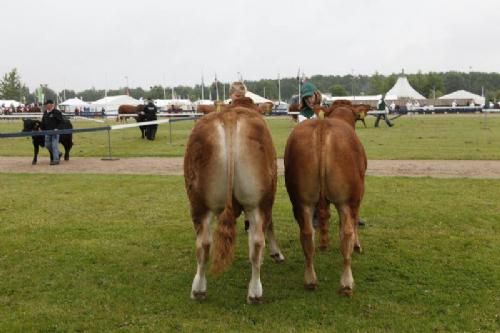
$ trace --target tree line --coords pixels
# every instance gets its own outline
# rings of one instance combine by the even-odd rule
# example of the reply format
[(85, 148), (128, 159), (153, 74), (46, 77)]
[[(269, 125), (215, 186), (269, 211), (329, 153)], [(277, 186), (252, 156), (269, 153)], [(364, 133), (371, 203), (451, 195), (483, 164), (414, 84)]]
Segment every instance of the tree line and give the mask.
[[(200, 99), (203, 95), (205, 99), (210, 98), (214, 100), (218, 93), (219, 99), (228, 98), (229, 82), (214, 81), (210, 84), (203, 85), (166, 87), (158, 85), (152, 86), (147, 89), (140, 87), (131, 88), (123, 87), (109, 90), (97, 89), (93, 87), (82, 91), (67, 89), (60, 91), (53, 90), (47, 84), (42, 84), (32, 91), (22, 82), (19, 72), (15, 68), (6, 73), (0, 81), (0, 99), (11, 99), (27, 103), (35, 103), (42, 95), (46, 99), (60, 100), (77, 97), (87, 101), (94, 101), (102, 98), (106, 95), (110, 96), (128, 93), (133, 98), (171, 99), (173, 97), (194, 100)], [(471, 72), (467, 73), (455, 71), (424, 73), (406, 74), (411, 85), (420, 93), (430, 99), (437, 98), (443, 95), (462, 89), (480, 95), (484, 92), (486, 99), (496, 102), (500, 100), (500, 73)], [(315, 75), (307, 79), (315, 85), (320, 91), (336, 96), (361, 95), (375, 95), (387, 92), (395, 84), (399, 74), (384, 75), (376, 72), (372, 75)], [(281, 99), (285, 101), (298, 92), (299, 78), (295, 77), (288, 78), (274, 79), (262, 79), (255, 81), (245, 81), (248, 90), (272, 100), (277, 100), (281, 89)]]

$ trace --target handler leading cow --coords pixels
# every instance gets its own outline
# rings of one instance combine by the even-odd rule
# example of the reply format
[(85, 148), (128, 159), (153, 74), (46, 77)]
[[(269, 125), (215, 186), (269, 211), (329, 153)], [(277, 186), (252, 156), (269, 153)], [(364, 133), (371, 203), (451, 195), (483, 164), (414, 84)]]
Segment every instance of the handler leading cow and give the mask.
[[(334, 204), (338, 212), (340, 223), (340, 249), (344, 259), (340, 293), (347, 295), (352, 294), (354, 283), (351, 268), (351, 259), (354, 247), (361, 250), (357, 234), (357, 223), (359, 216), (359, 210), (364, 191), (364, 179), (367, 163), (365, 151), (354, 130), (354, 117), (350, 124), (344, 119), (336, 119), (333, 111), (333, 118), (306, 120), (297, 125), (291, 134), (287, 142), (284, 159), (286, 187), (293, 207), (293, 213), (300, 227), (300, 239), (305, 257), (306, 264), (304, 277), (306, 289), (314, 289), (318, 283), (314, 268), (313, 259), (315, 250), (314, 239), (313, 217), (316, 212), (319, 222), (321, 241), (321, 247), (325, 248), (328, 242), (327, 225), (330, 214), (329, 207), (330, 203)], [(301, 108), (311, 110), (311, 116), (316, 103), (315, 94), (306, 94), (302, 102), (307, 105)], [(352, 114), (350, 108), (344, 110)]]
[(207, 114), (196, 123), (188, 141), (184, 162), (185, 184), (191, 206), (191, 214), (196, 233), (197, 272), (192, 283), (191, 298), (202, 299), (206, 296), (206, 272), (212, 240), (209, 223), (214, 215), (218, 218), (219, 224), (214, 236), (214, 244), (212, 270), (219, 273), (233, 261), (236, 232), (235, 224), (236, 220), (243, 210), (250, 222), (249, 239), (249, 256), (252, 267), (252, 274), (248, 289), (247, 299), (248, 303), (259, 303), (263, 294), (260, 278), (260, 270), (266, 237), (269, 243), (272, 257), (278, 260), (283, 260), (283, 256), (274, 238), (271, 218), (277, 183), (277, 173), (276, 154), (269, 130), (262, 116), (256, 111), (252, 102), (244, 98), (221, 111)]

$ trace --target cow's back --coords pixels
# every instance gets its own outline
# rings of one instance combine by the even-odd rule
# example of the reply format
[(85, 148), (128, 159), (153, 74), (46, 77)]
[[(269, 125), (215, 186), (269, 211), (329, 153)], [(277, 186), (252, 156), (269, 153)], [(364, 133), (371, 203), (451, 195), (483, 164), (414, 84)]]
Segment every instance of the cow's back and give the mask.
[(137, 106), (131, 105), (120, 105), (118, 109), (118, 113), (121, 114), (129, 114), (136, 113), (137, 111)]
[(323, 120), (312, 120), (303, 122), (296, 127), (288, 139), (285, 154), (285, 179), (288, 192), (292, 202), (300, 202), (307, 205), (314, 205), (320, 199), (320, 188), (323, 192), (329, 202), (337, 202), (361, 196), (364, 189), (364, 175), (366, 168), (366, 156), (362, 145), (354, 131), (345, 121), (337, 119), (325, 119)]
[(262, 117), (254, 111), (243, 108), (234, 108), (230, 110), (211, 113), (201, 118), (196, 124), (189, 138), (184, 161), (184, 170), (186, 187), (191, 203), (201, 204), (217, 214), (223, 211), (227, 195), (229, 158), (234, 161), (233, 196), (242, 206), (256, 206), (267, 197), (273, 200), (276, 187), (276, 155), (269, 131)]

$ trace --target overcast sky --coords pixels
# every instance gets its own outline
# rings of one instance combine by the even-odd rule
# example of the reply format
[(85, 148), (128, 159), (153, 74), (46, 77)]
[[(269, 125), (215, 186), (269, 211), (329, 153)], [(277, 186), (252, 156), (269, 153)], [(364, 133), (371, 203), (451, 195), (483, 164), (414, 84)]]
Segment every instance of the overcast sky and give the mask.
[(1, 45), (0, 72), (2, 76), (13, 68), (18, 68), (22, 81), (32, 89), (42, 82), (57, 90), (65, 88), (79, 90), (92, 87), (99, 89), (125, 87), (128, 78), (129, 86), (148, 88), (153, 85), (192, 85), (200, 82), (203, 73), (206, 82), (213, 81), (216, 72), (219, 80), (229, 82), (237, 79), (239, 72), (247, 80), (295, 76), (300, 66), (306, 76), (316, 75), (372, 74), (377, 71), (383, 74), (398, 73), (403, 67), (407, 73), (450, 70), (499, 72), (500, 68), (500, 0), (494, 0), (300, 0), (275, 1), (269, 0), (170, 1), (150, 0), (135, 1), (101, 0), (72, 1), (54, 0), (8, 0), (1, 3), (0, 36)]

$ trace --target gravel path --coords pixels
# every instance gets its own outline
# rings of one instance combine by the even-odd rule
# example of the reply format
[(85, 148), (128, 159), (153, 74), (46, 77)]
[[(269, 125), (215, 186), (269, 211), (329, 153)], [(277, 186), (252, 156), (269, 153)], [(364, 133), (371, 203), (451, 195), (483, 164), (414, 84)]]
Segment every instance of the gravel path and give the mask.
[[(122, 158), (117, 160), (105, 161), (98, 158), (72, 158), (69, 162), (63, 161), (57, 166), (49, 166), (48, 161), (42, 158), (37, 165), (31, 165), (31, 157), (0, 157), (0, 173), (80, 173), (111, 174), (147, 174), (170, 175), (182, 175), (183, 158)], [(446, 160), (369, 160), (367, 174), (379, 176), (399, 176), (449, 178), (489, 178), (500, 179), (500, 161), (457, 160), (452, 161)], [(281, 158), (278, 162), (279, 173), (283, 175), (283, 161)]]

